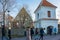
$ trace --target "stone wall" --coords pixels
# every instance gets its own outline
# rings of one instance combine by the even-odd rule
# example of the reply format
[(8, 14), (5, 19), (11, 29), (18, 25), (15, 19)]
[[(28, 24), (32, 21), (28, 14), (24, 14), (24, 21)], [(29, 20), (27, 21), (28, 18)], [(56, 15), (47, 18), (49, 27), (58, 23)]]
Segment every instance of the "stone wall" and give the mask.
[[(17, 37), (24, 36), (25, 29), (23, 28), (19, 28), (15, 27), (17, 28), (13, 27), (11, 30), (11, 36), (13, 37)], [(6, 33), (6, 37), (8, 37), (8, 28), (6, 28), (6, 32), (4, 33)], [(2, 37), (2, 30), (1, 29), (3, 28), (0, 28), (0, 37)]]
[(18, 27), (14, 28), (16, 27), (12, 28), (11, 33), (12, 37), (16, 36), (16, 37), (20, 36), (18, 37), (23, 36), (24, 36), (25, 29), (23, 28), (16, 28)]

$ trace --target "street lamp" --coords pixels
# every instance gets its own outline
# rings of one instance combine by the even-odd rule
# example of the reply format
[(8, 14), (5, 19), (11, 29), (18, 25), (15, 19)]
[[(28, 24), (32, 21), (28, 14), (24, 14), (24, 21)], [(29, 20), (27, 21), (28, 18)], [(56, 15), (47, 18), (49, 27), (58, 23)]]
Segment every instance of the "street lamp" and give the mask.
[(9, 23), (8, 35), (9, 40), (11, 40), (11, 24)]
[(11, 27), (8, 28), (11, 30)]

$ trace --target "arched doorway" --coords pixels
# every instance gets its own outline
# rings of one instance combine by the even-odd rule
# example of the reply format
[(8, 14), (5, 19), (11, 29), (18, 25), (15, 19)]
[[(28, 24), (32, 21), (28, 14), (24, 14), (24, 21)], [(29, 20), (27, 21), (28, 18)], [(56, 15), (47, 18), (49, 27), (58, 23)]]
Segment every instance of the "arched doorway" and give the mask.
[(50, 34), (50, 30), (51, 32), (53, 28), (53, 26), (48, 26), (47, 29), (47, 34)]

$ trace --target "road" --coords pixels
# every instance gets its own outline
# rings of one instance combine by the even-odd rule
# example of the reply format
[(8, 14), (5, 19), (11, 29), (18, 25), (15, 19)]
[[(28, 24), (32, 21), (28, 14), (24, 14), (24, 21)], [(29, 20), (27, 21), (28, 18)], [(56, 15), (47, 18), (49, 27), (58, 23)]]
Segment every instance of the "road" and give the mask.
[[(60, 34), (56, 35), (52, 35), (50, 36), (51, 35), (44, 36), (44, 40), (60, 40)], [(24, 38), (12, 38), (12, 40), (26, 40), (26, 37), (22, 37)], [(33, 37), (33, 40), (35, 40), (35, 37)], [(38, 36), (38, 38), (39, 38), (39, 37)]]
[[(44, 39), (42, 40), (60, 40), (60, 34), (56, 34), (58, 35), (53, 35), (49, 36), (51, 35), (44, 36)], [(13, 38), (10, 40), (27, 40), (27, 38), (25, 37), (21, 37), (23, 38)], [(34, 36), (32, 40), (35, 40), (35, 36)], [(38, 38), (39, 38), (39, 37), (38, 36)], [(0, 39), (1, 40), (1, 37)]]

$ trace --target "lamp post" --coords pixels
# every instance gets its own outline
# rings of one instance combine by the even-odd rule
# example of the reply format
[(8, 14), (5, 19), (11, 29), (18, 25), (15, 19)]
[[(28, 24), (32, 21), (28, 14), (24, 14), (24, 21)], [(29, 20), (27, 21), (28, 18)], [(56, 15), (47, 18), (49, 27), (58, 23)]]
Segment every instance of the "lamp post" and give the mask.
[(10, 11), (8, 9), (7, 13), (8, 11), (8, 39), (11, 40), (11, 25), (9, 17), (10, 16), (9, 13)]
[(8, 35), (8, 39), (11, 40), (11, 24), (9, 23)]

